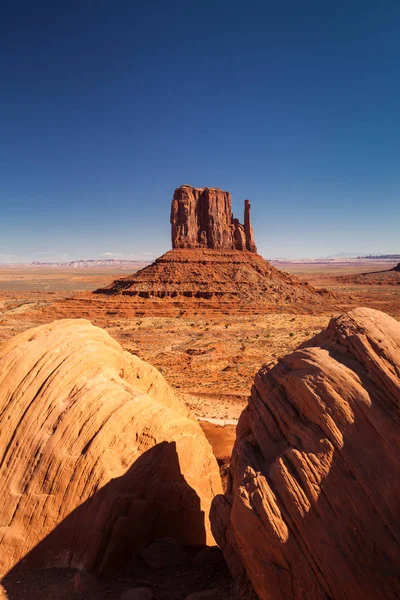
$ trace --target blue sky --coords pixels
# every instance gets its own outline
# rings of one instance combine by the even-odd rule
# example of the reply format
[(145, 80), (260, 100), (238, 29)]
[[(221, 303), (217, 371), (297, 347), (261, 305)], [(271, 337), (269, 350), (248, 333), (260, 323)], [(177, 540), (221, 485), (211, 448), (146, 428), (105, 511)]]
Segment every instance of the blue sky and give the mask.
[(28, 1), (9, 0), (2, 3), (0, 26), (0, 194), (1, 214), (0, 261), (53, 260), (112, 257), (150, 258), (170, 249), (169, 211), (173, 190), (181, 184), (216, 187), (231, 191), (235, 214), (241, 218), (244, 198), (251, 199), (254, 231), (259, 250), (266, 257), (301, 257), (324, 256), (341, 252), (400, 252), (399, 220), (400, 214), (400, 3), (393, 1), (351, 0), (339, 3), (315, 1), (160, 1), (112, 0)]

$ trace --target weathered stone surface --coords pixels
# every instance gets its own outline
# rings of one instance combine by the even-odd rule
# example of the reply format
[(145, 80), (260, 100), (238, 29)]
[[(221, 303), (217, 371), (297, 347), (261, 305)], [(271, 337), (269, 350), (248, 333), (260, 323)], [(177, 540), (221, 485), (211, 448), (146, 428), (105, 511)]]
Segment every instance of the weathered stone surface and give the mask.
[(218, 588), (214, 588), (212, 589), (204, 590), (202, 591), (193, 593), (188, 596), (187, 596), (185, 600), (215, 600), (220, 596), (220, 592)]
[(104, 600), (106, 596), (106, 591), (100, 584), (94, 576), (86, 571), (77, 571), (74, 576), (73, 585), (74, 591), (80, 594), (84, 598), (88, 600)]
[(224, 251), (205, 249), (183, 249), (177, 248), (166, 253), (149, 266), (128, 277), (114, 281), (108, 288), (96, 290), (95, 294), (115, 295), (119, 294), (144, 299), (170, 298), (173, 302), (184, 300), (186, 304), (191, 300), (198, 301), (208, 300), (229, 302), (240, 311), (244, 304), (250, 304), (254, 309), (257, 305), (276, 304), (290, 304), (303, 302), (315, 304), (326, 302), (331, 296), (329, 292), (316, 290), (311, 285), (275, 268), (260, 256), (249, 252), (240, 252), (236, 250)]
[(218, 546), (211, 547), (207, 547), (199, 552), (194, 556), (193, 561), (195, 564), (213, 567), (217, 566), (224, 563), (224, 558), (222, 552)]
[(243, 225), (239, 223), (239, 220), (235, 218), (233, 221), (233, 245), (236, 250), (242, 251), (246, 250), (246, 246), (247, 244), (246, 240), (246, 236)]
[(400, 323), (382, 312), (360, 308), (331, 321), (327, 329), (281, 360), (271, 369), (263, 367), (256, 376), (249, 403), (239, 420), (227, 494), (214, 500), (212, 511), (213, 532), (233, 573), (240, 575), (244, 567), (261, 600), (319, 600), (323, 599), (374, 600), (400, 597), (400, 435)]
[(233, 218), (232, 211), (232, 201), (229, 193), (216, 188), (195, 188), (185, 184), (175, 190), (171, 206), (171, 232), (173, 248), (208, 248), (218, 250), (247, 250), (251, 252), (256, 252), (250, 218), (250, 204), (248, 200), (245, 201), (245, 225), (240, 225), (238, 220)]
[(140, 551), (140, 555), (148, 566), (151, 568), (162, 568), (182, 565), (188, 562), (188, 556), (184, 551), (181, 545), (173, 538), (163, 538), (155, 541), (151, 544)]
[(0, 353), (0, 491), (3, 504), (0, 516), (0, 574), (4, 574), (23, 559), (26, 566), (59, 566), (98, 571), (120, 564), (154, 539), (173, 536), (183, 543), (194, 544), (214, 543), (209, 528), (208, 515), (212, 496), (221, 490), (218, 468), (210, 447), (199, 426), (157, 370), (124, 350), (104, 331), (83, 320), (66, 319), (26, 331), (8, 342)]
[(139, 588), (134, 588), (126, 591), (121, 594), (120, 600), (153, 600), (154, 596), (153, 592), (150, 588), (146, 587), (137, 587)]

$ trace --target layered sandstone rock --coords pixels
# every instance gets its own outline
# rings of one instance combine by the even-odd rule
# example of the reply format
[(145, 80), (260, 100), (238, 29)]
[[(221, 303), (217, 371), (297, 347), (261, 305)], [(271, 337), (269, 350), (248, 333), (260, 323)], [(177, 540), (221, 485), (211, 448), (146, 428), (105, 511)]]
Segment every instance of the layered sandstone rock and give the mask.
[(215, 500), (212, 510), (213, 531), (233, 571), (237, 574), (244, 568), (261, 600), (321, 600), (376, 600), (400, 597), (400, 428), (400, 323), (383, 313), (370, 309), (360, 308), (331, 321), (327, 329), (281, 360), (271, 369), (263, 367), (255, 378), (248, 407), (241, 415), (232, 459), (228, 492)]
[(235, 304), (238, 309), (247, 304), (253, 307), (301, 302), (316, 304), (323, 302), (329, 294), (315, 290), (312, 286), (286, 273), (279, 271), (257, 254), (235, 250), (225, 251), (206, 249), (184, 249), (176, 248), (166, 253), (149, 266), (128, 277), (114, 281), (108, 288), (99, 289), (94, 293), (105, 295), (120, 295), (137, 299), (170, 299), (177, 302), (212, 300)]
[(195, 188), (185, 184), (175, 190), (171, 206), (171, 232), (173, 248), (207, 248), (219, 250), (247, 250), (251, 252), (257, 252), (250, 220), (250, 202), (245, 200), (245, 222), (243, 227), (238, 220), (233, 218), (232, 211), (232, 202), (230, 193), (214, 188)]
[[(125, 304), (131, 300), (129, 309), (137, 314), (148, 314), (169, 315), (174, 312), (223, 311), (228, 313), (248, 311), (263, 311), (268, 307), (286, 304), (303, 303), (305, 311), (316, 305), (321, 305), (332, 299), (332, 295), (323, 290), (316, 290), (312, 286), (276, 269), (257, 253), (250, 217), (250, 201), (245, 199), (244, 225), (232, 216), (230, 193), (214, 188), (199, 189), (186, 185), (175, 190), (171, 211), (172, 239), (173, 249), (157, 259), (150, 265), (128, 277), (116, 280), (108, 287), (95, 290), (95, 295), (108, 296), (124, 296)], [(112, 312), (116, 308), (110, 303), (103, 307)]]
[(24, 332), (6, 344), (0, 354), (0, 490), (2, 501), (0, 516), (0, 574), (4, 574), (20, 561), (29, 566), (69, 566), (99, 571), (131, 559), (140, 547), (159, 537), (174, 537), (183, 543), (200, 544), (213, 541), (207, 519), (212, 496), (221, 490), (218, 468), (210, 447), (196, 421), (192, 418), (160, 374), (151, 366), (125, 351), (104, 331), (83, 320), (62, 320)]

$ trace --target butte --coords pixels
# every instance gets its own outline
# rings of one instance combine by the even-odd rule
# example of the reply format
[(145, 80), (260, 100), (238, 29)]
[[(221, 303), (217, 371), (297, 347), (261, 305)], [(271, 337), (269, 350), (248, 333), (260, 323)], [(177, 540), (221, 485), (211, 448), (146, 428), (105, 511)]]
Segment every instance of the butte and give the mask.
[(170, 221), (171, 227), (172, 249), (141, 270), (130, 276), (116, 280), (108, 287), (96, 290), (94, 294), (131, 302), (131, 308), (144, 313), (170, 314), (180, 310), (187, 312), (217, 311), (232, 312), (263, 312), (267, 306), (271, 308), (281, 305), (302, 304), (306, 307), (323, 303), (329, 294), (278, 270), (257, 253), (250, 216), (250, 200), (244, 200), (244, 223), (233, 217), (231, 193), (215, 188), (195, 188), (186, 184), (175, 190), (172, 201)]

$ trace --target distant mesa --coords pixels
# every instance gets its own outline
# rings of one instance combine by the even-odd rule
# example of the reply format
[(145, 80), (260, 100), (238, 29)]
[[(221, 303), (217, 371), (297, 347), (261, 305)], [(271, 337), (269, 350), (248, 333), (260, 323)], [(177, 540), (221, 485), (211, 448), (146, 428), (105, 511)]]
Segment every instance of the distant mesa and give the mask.
[[(303, 302), (308, 305), (321, 303), (330, 294), (316, 290), (307, 283), (278, 270), (257, 253), (250, 215), (250, 200), (244, 200), (244, 224), (232, 215), (232, 202), (230, 193), (216, 188), (196, 188), (185, 184), (174, 191), (170, 214), (172, 249), (152, 263), (129, 277), (118, 279), (106, 288), (98, 289), (93, 293), (110, 296), (123, 296), (133, 298), (140, 303), (146, 301), (146, 309), (151, 309), (149, 299), (159, 302), (153, 309), (160, 309), (160, 299), (171, 299), (176, 309), (180, 303), (186, 307), (192, 302), (205, 305), (209, 309), (213, 303), (220, 311), (221, 302), (225, 303), (224, 309), (234, 311), (247, 304), (250, 310), (269, 304)], [(169, 303), (163, 303), (163, 311)]]
[(143, 260), (112, 259), (96, 259), (94, 260), (77, 260), (66, 262), (45, 262), (35, 261), (24, 266), (31, 266), (37, 268), (59, 268), (76, 269), (97, 268), (101, 268), (105, 267), (114, 269), (117, 268), (128, 268), (142, 267), (150, 262), (149, 261)]
[(400, 259), (400, 254), (380, 254), (376, 255), (371, 255), (359, 256), (356, 258), (365, 259), (370, 259), (389, 260), (395, 260)]
[(396, 286), (400, 285), (400, 263), (392, 268), (383, 270), (348, 275), (338, 276), (337, 281), (344, 284), (373, 285), (392, 286)]

